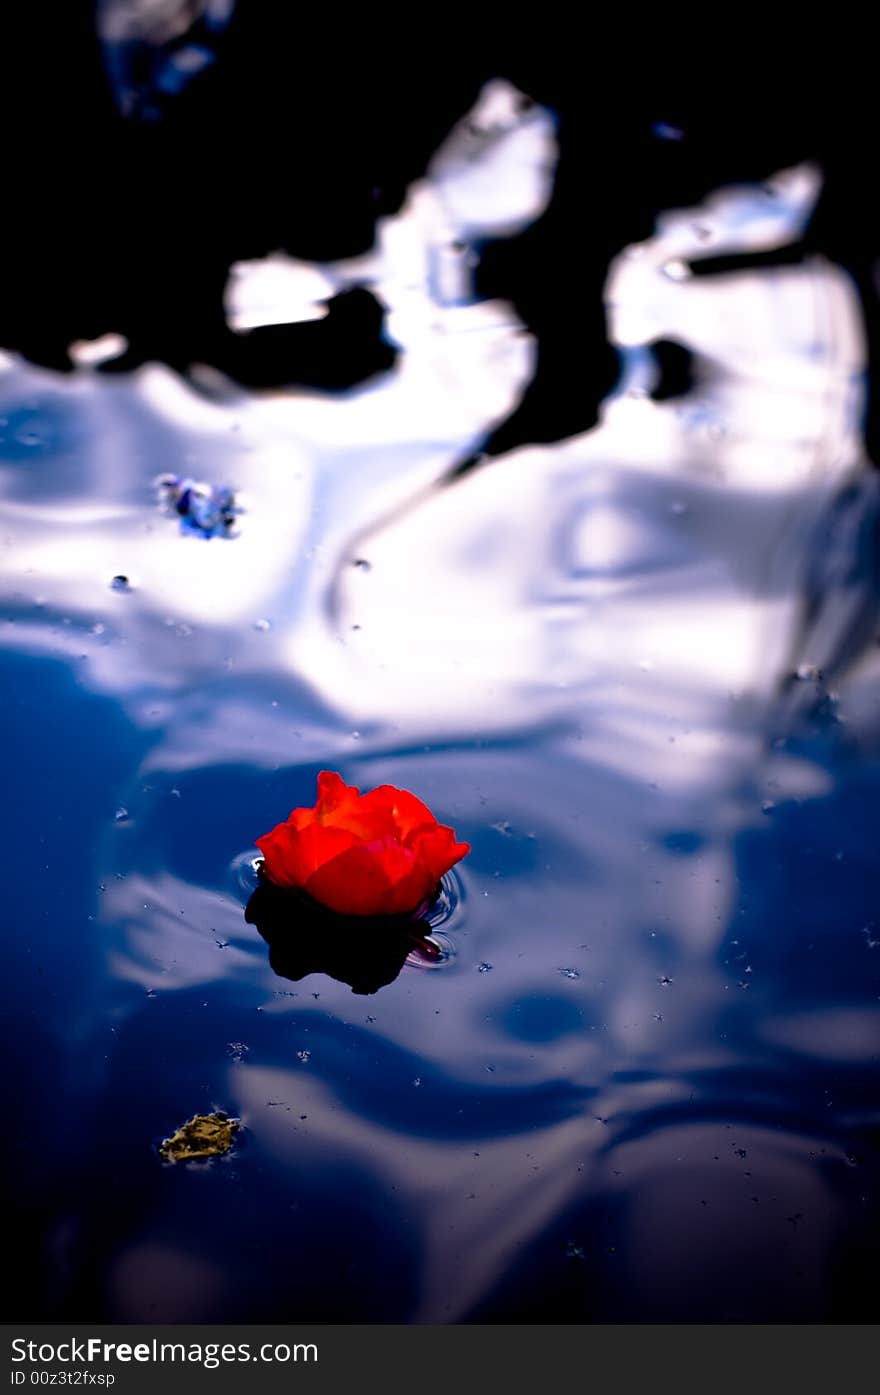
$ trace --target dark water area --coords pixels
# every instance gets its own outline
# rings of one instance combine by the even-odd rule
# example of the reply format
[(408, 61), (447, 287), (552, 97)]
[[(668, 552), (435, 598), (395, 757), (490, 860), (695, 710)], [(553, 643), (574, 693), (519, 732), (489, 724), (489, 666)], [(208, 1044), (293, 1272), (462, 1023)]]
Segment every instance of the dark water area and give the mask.
[[(91, 1322), (628, 1323), (848, 1323), (874, 1320), (880, 1197), (879, 488), (864, 429), (871, 332), (858, 278), (814, 244), (793, 258), (762, 255), (798, 242), (828, 181), (809, 152), (761, 171), (761, 183), (716, 179), (602, 254), (601, 287), (619, 381), (597, 385), (598, 359), (570, 333), (565, 354), (505, 281), (548, 249), (504, 270), (504, 240), (537, 222), (551, 197), (561, 124), (551, 106), (524, 100), (511, 81), (495, 81), (398, 206), (380, 210), (378, 241), (358, 262), (261, 247), (224, 269), (227, 353), (183, 368), (152, 342), (110, 375), (97, 370), (120, 349), (83, 330), (64, 375), (19, 341), (0, 359), (0, 642), (7, 778), (5, 1192), (17, 1239), (11, 1319)], [(321, 769), (366, 789), (386, 782), (411, 790), (473, 847), (427, 915), (431, 954), (372, 925), (354, 938), (278, 924), (255, 897), (256, 838), (314, 796)], [(328, 298), (367, 286), (337, 343), (375, 342), (372, 297), (382, 305), (382, 354), (342, 392), (245, 380), (277, 358), (280, 340), (247, 356), (247, 331), (314, 328)], [(584, 384), (586, 420), (542, 435), (532, 405), (501, 444), (492, 434), (515, 414), (536, 372)], [(158, 1146), (191, 1116), (220, 1110), (241, 1121), (230, 1152), (206, 1162), (165, 1163)], [(595, 249), (565, 268), (573, 285), (596, 284)], [(693, 267), (707, 252), (726, 259), (703, 277)]]

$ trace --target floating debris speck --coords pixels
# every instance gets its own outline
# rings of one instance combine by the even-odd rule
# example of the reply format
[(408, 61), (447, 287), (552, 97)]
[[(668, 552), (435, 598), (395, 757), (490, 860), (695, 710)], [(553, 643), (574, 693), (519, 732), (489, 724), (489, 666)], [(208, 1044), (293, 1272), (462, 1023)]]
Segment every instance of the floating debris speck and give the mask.
[(180, 518), (181, 532), (196, 534), (205, 538), (234, 536), (235, 520), (244, 511), (237, 502), (234, 489), (165, 473), (156, 480), (157, 497), (162, 513)]

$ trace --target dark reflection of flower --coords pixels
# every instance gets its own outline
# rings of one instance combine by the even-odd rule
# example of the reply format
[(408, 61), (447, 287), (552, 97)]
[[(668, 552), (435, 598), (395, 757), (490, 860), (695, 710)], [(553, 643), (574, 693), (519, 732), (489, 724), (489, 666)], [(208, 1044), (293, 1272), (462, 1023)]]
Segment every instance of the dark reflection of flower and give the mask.
[(340, 982), (348, 984), (356, 994), (373, 994), (396, 979), (410, 954), (415, 953), (427, 961), (438, 959), (440, 951), (428, 936), (431, 928), (428, 920), (411, 917), (345, 917), (329, 911), (300, 893), (261, 882), (250, 898), (245, 911), (246, 922), (254, 925), (269, 947), (269, 964), (277, 975), (296, 982), (314, 973), (323, 973)]

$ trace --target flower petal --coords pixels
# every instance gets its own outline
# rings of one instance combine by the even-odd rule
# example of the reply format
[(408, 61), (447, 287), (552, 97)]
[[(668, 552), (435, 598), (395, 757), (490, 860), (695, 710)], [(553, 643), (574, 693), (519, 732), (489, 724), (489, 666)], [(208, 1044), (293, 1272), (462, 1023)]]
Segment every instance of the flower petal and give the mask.
[(412, 848), (421, 863), (432, 872), (435, 885), (447, 871), (470, 852), (470, 845), (463, 842), (457, 842), (454, 830), (446, 826), (435, 823), (432, 827), (422, 827), (413, 830), (406, 842)]
[(363, 840), (368, 840), (395, 835), (395, 825), (390, 801), (383, 798), (375, 799), (376, 791), (359, 796), (352, 786), (348, 788), (355, 798), (342, 800), (323, 817), (323, 821), (334, 826), (346, 828)]
[(431, 873), (410, 850), (404, 848), (393, 839), (383, 839), (351, 847), (320, 867), (308, 880), (304, 889), (316, 900), (340, 914), (359, 916), (398, 915), (413, 911), (433, 890), (435, 881)]
[(267, 834), (255, 841), (264, 858), (263, 874), (276, 885), (286, 887), (302, 887), (317, 868), (352, 846), (357, 840), (355, 835), (345, 830), (332, 828), (313, 823), (297, 830), (289, 822), (278, 825)]
[(363, 797), (365, 804), (368, 800), (371, 806), (387, 809), (393, 821), (395, 829), (400, 839), (405, 842), (409, 833), (415, 828), (424, 825), (436, 826), (437, 820), (425, 804), (409, 792), (390, 785), (381, 785)]
[(316, 823), (323, 825), (339, 823), (341, 814), (344, 823), (344, 812), (348, 809), (356, 807), (360, 797), (357, 787), (346, 785), (337, 772), (321, 771), (317, 777), (318, 799), (313, 807), (298, 807), (291, 811), (287, 821), (290, 826), (297, 831)]
[(323, 818), (340, 808), (357, 801), (361, 794), (356, 786), (347, 786), (337, 772), (321, 771), (317, 778), (318, 798), (315, 811), (319, 817)]

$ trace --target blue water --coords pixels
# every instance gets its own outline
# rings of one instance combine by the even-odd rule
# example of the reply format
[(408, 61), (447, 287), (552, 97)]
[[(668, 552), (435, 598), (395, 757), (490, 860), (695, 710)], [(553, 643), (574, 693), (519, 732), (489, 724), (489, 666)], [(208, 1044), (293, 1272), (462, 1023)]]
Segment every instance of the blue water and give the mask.
[[(629, 373), (599, 429), (561, 446), (518, 453), (444, 489), (444, 470), (515, 395), (528, 370), (514, 324), (465, 307), (419, 315), (406, 298), (396, 307), (405, 369), (346, 398), (215, 396), (155, 365), (112, 383), (83, 368), (68, 383), (9, 359), (0, 380), (6, 796), (7, 1192), (19, 1235), (12, 1317), (87, 1321), (618, 1322), (860, 1322), (876, 1315), (880, 986), (877, 486), (857, 447), (857, 313), (827, 266), (763, 273), (706, 290), (662, 278), (662, 246), (653, 280), (630, 302), (716, 361), (715, 376), (684, 403), (651, 404), (640, 389), (637, 333), (628, 333)], [(411, 789), (474, 848), (447, 883), (436, 961), (391, 951), (373, 929), (356, 945), (269, 946), (246, 917), (257, 837), (313, 795), (325, 767), (366, 788), (387, 781)], [(169, 472), (241, 491), (238, 536), (201, 537), (158, 506), (155, 477)], [(233, 1151), (208, 1163), (163, 1164), (157, 1145), (193, 1114), (221, 1109), (242, 1120)], [(389, 983), (365, 994), (362, 973), (376, 959)]]

